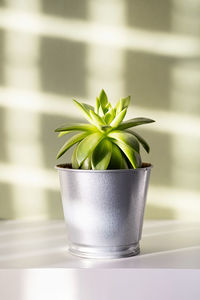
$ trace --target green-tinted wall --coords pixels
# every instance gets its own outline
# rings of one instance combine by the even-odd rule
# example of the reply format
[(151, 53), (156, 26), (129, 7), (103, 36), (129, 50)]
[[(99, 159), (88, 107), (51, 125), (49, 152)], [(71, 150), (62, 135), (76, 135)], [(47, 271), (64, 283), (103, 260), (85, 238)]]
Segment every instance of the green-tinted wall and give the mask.
[[(140, 127), (137, 131), (145, 136), (151, 146), (151, 152), (148, 156), (142, 152), (144, 161), (150, 161), (154, 166), (152, 173), (145, 217), (151, 219), (199, 219), (200, 213), (200, 84), (200, 1), (181, 0), (162, 1), (156, 0), (143, 1), (139, 0), (31, 0), (27, 1), (13, 0), (0, 1), (0, 219), (26, 218), (30, 219), (63, 218), (59, 189), (58, 177), (54, 168), (56, 154), (65, 138), (57, 139), (53, 129), (63, 123), (80, 121), (81, 117), (71, 101), (73, 97), (92, 103), (102, 87), (106, 90), (113, 104), (121, 96), (132, 95), (132, 101), (129, 116), (147, 116), (155, 119), (157, 123)], [(60, 162), (68, 160), (67, 154)]]

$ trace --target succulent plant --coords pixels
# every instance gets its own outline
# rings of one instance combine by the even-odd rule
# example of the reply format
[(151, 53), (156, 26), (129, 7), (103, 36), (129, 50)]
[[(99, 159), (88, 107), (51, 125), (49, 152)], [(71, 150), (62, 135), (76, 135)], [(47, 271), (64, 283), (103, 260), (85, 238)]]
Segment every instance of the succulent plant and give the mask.
[(129, 130), (131, 127), (154, 122), (154, 120), (147, 118), (134, 118), (123, 122), (130, 101), (130, 96), (120, 99), (114, 108), (112, 106), (104, 90), (102, 90), (99, 97), (96, 98), (96, 108), (90, 105), (73, 100), (78, 108), (82, 111), (89, 123), (79, 123), (63, 125), (63, 126), (56, 129), (55, 132), (59, 132), (59, 137), (72, 132), (80, 132), (71, 137), (70, 137), (57, 154), (57, 159), (61, 157), (68, 149), (75, 145), (72, 156), (72, 168), (77, 169), (92, 169), (96, 170), (137, 168), (141, 167), (142, 163), (140, 152), (140, 143), (149, 154), (150, 148), (146, 141), (137, 133), (134, 131)]

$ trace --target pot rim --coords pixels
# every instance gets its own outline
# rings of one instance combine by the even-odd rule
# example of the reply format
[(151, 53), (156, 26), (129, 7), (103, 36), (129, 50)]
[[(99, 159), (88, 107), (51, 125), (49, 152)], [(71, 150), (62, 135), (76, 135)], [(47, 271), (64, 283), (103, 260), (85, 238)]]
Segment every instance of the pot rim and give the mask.
[[(59, 164), (55, 166), (55, 169), (67, 172), (67, 171), (71, 172), (86, 173), (125, 173), (134, 172), (150, 170), (152, 167), (153, 169), (153, 165), (149, 163), (144, 163), (144, 166), (140, 168), (132, 169), (116, 169), (98, 170), (92, 170), (78, 169), (74, 169), (70, 168), (70, 166), (71, 164), (62, 163), (64, 164)], [(67, 167), (62, 167), (64, 166), (69, 166)]]

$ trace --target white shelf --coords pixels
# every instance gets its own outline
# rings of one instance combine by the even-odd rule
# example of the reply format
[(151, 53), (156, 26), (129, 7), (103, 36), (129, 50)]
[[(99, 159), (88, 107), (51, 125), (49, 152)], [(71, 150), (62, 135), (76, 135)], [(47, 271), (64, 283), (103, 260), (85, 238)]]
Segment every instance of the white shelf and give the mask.
[(0, 294), (2, 299), (9, 300), (34, 300), (38, 299), (59, 300), (65, 299), (74, 300), (134, 300), (200, 300), (200, 223), (188, 223), (168, 221), (145, 222), (141, 247), (141, 255), (124, 259), (106, 260), (95, 260), (83, 259), (70, 255), (67, 251), (66, 227), (63, 221), (28, 222), (10, 221), (2, 221), (0, 225)]
[(67, 241), (66, 230), (64, 221), (54, 221), (32, 222), (10, 221), (0, 221), (0, 268), (49, 268), (53, 267), (60, 268), (147, 268), (153, 269), (157, 268), (166, 269), (200, 269), (200, 223), (186, 223), (174, 221), (148, 221), (144, 223), (143, 234), (141, 245), (141, 254), (137, 256), (123, 259), (107, 260), (98, 260), (82, 259), (69, 254), (67, 250)]

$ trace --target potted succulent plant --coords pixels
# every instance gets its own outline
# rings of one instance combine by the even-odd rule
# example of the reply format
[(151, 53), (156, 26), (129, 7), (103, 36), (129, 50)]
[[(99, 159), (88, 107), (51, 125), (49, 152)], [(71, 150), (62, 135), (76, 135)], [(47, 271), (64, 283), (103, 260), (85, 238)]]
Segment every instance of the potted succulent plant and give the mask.
[(129, 129), (139, 125), (155, 122), (147, 118), (135, 118), (125, 121), (124, 120), (130, 100), (130, 96), (120, 99), (113, 108), (104, 90), (102, 90), (99, 97), (96, 100), (96, 108), (87, 104), (74, 100), (75, 104), (83, 113), (89, 123), (67, 124), (54, 130), (59, 133), (59, 137), (72, 132), (80, 132), (70, 137), (58, 153), (57, 158), (59, 158), (70, 148), (75, 145), (72, 156), (72, 163), (56, 165), (60, 179), (63, 208), (68, 231), (69, 249), (72, 253), (83, 257), (94, 258), (117, 258), (135, 255), (139, 253), (139, 241), (141, 238), (143, 219), (148, 183), (152, 164), (142, 163), (140, 152), (140, 143), (148, 153), (149, 151), (149, 146), (145, 140), (136, 132)]

